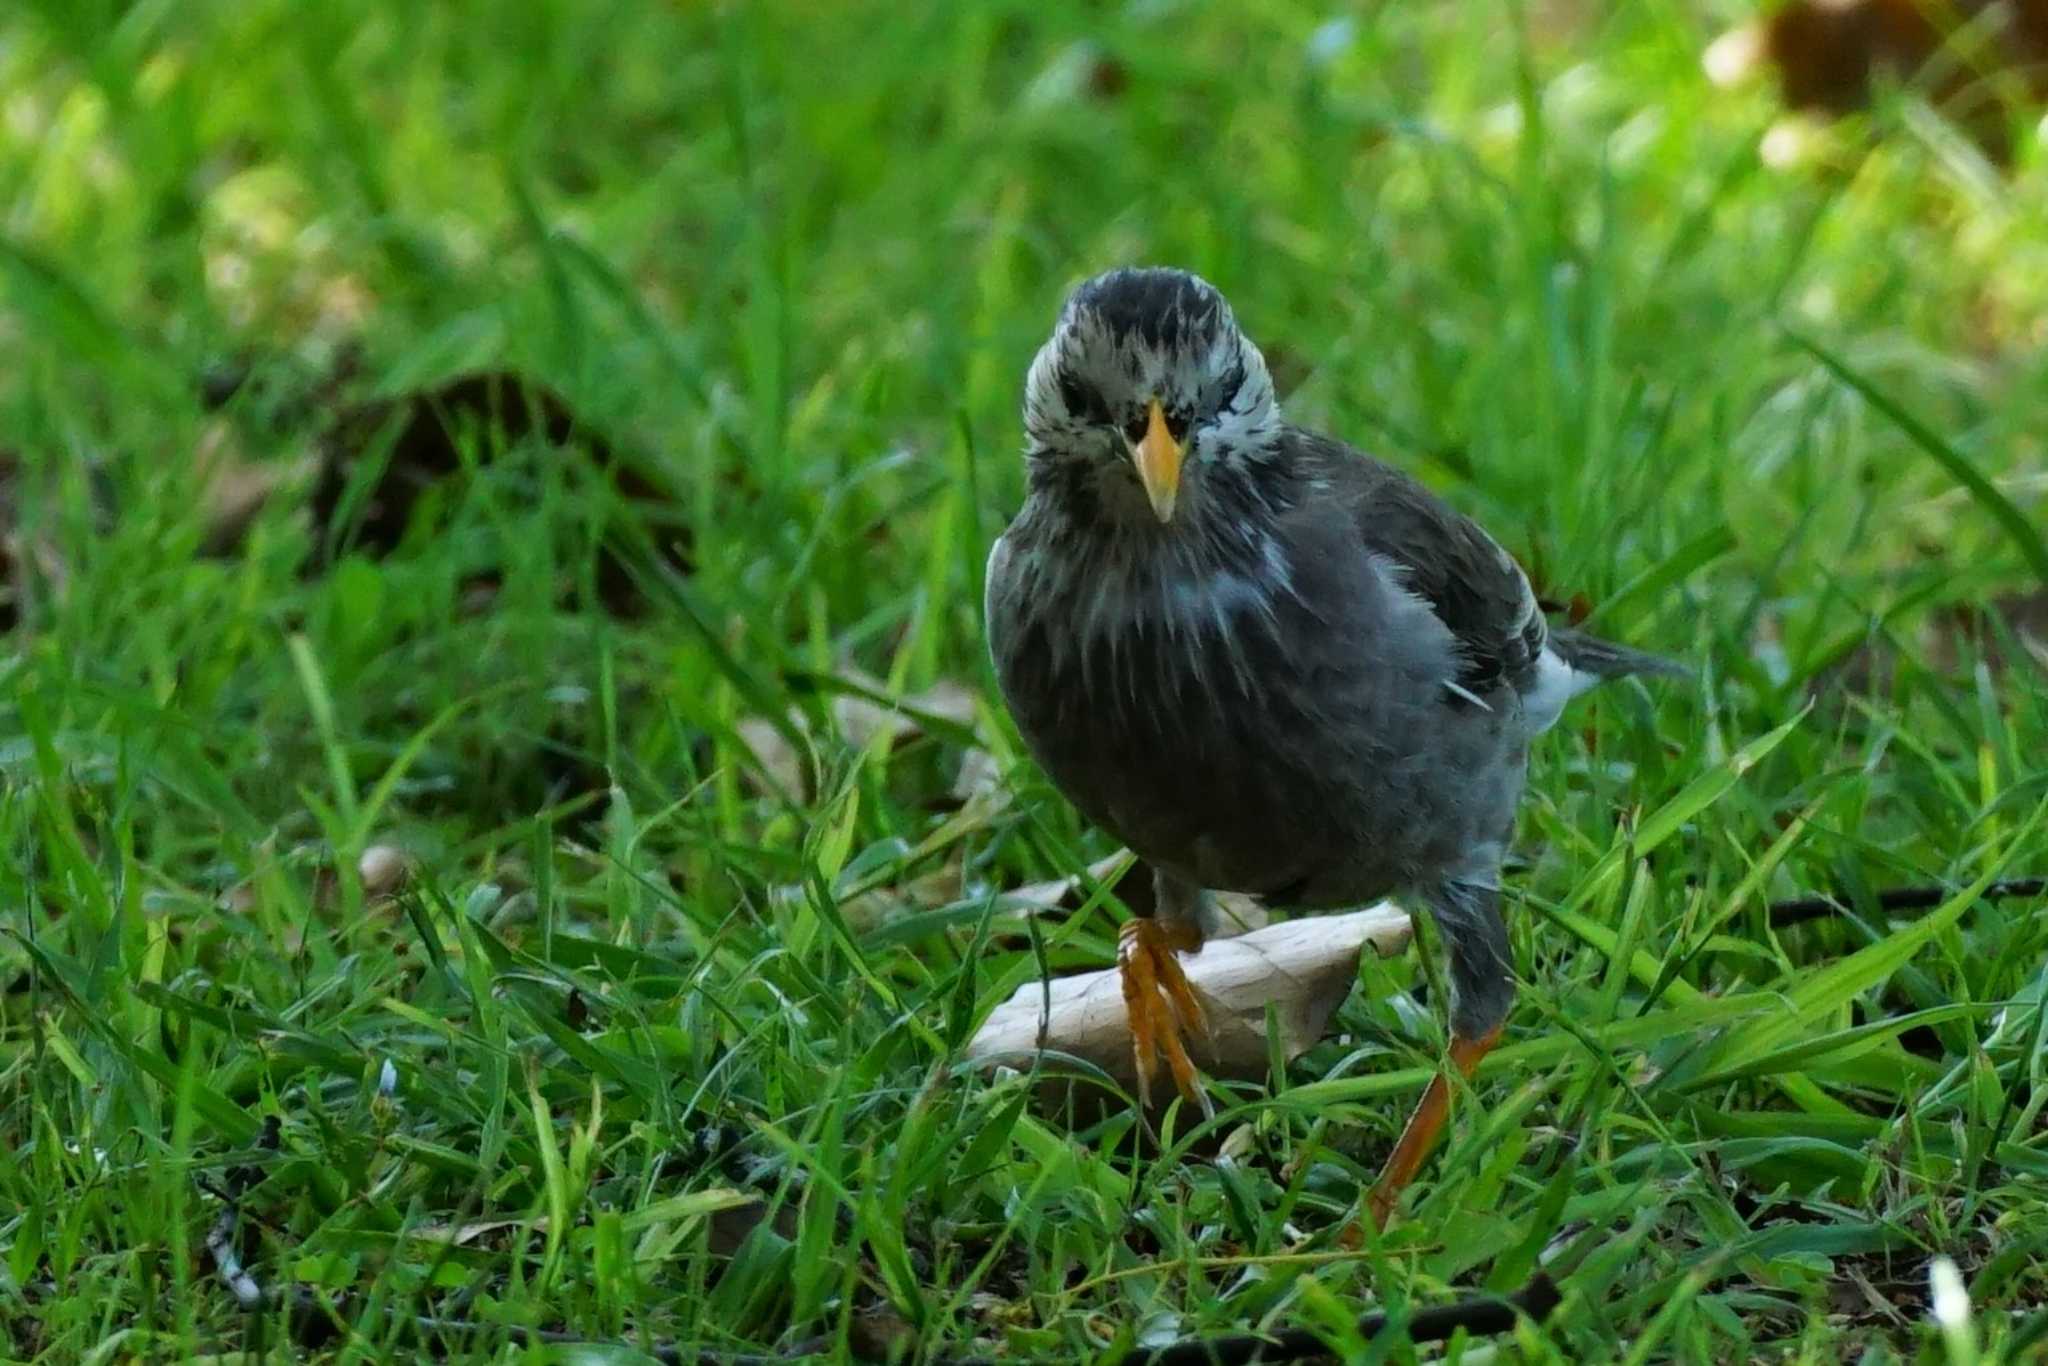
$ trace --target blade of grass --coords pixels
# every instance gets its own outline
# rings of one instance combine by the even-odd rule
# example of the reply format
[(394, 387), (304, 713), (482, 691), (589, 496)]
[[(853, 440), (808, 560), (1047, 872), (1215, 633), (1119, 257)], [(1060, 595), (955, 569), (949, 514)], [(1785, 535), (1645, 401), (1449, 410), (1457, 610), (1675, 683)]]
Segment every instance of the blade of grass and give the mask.
[(1985, 477), (1967, 457), (1837, 355), (1788, 327), (1785, 332), (1791, 341), (1818, 361), (1841, 382), (1854, 390), (1912, 440), (1926, 454), (1937, 462), (2006, 532), (2044, 584), (2048, 584), (2048, 543), (2033, 522), (1989, 479)]

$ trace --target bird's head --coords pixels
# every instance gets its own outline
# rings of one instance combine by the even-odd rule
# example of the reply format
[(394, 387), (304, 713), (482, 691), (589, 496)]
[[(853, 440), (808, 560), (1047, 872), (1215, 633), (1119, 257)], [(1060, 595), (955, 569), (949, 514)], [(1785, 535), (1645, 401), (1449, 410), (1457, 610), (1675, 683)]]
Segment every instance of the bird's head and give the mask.
[(1240, 332), (1227, 302), (1213, 286), (1184, 270), (1116, 269), (1088, 280), (1073, 292), (1027, 374), (1023, 412), (1031, 459), (1086, 471), (1095, 485), (1131, 495), (1123, 500), (1169, 523), (1212, 478), (1240, 478), (1274, 448), (1282, 423), (1262, 353)]

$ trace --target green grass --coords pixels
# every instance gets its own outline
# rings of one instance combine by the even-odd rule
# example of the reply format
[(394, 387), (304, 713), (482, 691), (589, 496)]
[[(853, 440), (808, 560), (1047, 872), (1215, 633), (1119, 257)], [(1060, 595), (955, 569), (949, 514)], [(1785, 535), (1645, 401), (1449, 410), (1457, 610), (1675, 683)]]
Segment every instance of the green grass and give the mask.
[[(2045, 1350), (2047, 925), (2040, 899), (1977, 900), (1982, 878), (2048, 870), (2048, 695), (2041, 666), (1996, 630), (1931, 640), (1959, 606), (2041, 589), (2048, 480), (2048, 161), (2031, 135), (2011, 176), (1992, 175), (1897, 100), (1844, 130), (1831, 165), (1780, 175), (1755, 156), (1771, 97), (1708, 88), (1697, 53), (1730, 14), (1685, 7), (1376, 6), (1351, 20), (1297, 5), (768, 5), (39, 0), (0, 17), (0, 431), (23, 585), (0, 677), (0, 1358), (54, 1363), (166, 1360), (274, 1346), (282, 1316), (247, 1321), (204, 1253), (232, 1168), (261, 1164), (245, 1202), (252, 1268), (331, 1303), (347, 1329), (317, 1359), (407, 1358), (414, 1315), (481, 1324), (435, 1344), (450, 1360), (553, 1359), (512, 1335), (523, 1324), (609, 1341), (772, 1352), (826, 1334), (841, 1354), (878, 1308), (911, 1325), (924, 1350), (1103, 1360), (1134, 1339), (1343, 1321), (1521, 1284), (1545, 1256), (1567, 1299), (1505, 1354), (1530, 1361), (2020, 1359)], [(1328, 1039), (1217, 1119), (1150, 1148), (1123, 1112), (1089, 1127), (1029, 1111), (1023, 1083), (948, 1070), (978, 1016), (1039, 972), (1106, 965), (1120, 912), (1111, 898), (1023, 933), (988, 898), (1110, 852), (1021, 758), (991, 688), (978, 617), (985, 550), (1020, 498), (1016, 392), (1067, 285), (1131, 259), (1186, 264), (1219, 283), (1274, 361), (1294, 417), (1383, 450), (1488, 522), (1559, 597), (1585, 593), (1603, 630), (1698, 664), (1700, 689), (1615, 687), (1538, 747), (1510, 896), (1522, 994), (1507, 1037), (1388, 1238), (1350, 1254), (1337, 1236), (1443, 1042), (1415, 955), (1366, 964)], [(319, 376), (344, 344), (361, 348), (357, 399), (488, 367), (529, 373), (673, 487), (694, 539), (687, 575), (640, 567), (652, 605), (617, 618), (594, 595), (600, 539), (647, 544), (582, 453), (516, 444), (436, 496), (395, 551), (312, 571), (320, 541), (298, 496), (273, 499), (232, 554), (206, 555), (208, 471), (226, 458), (284, 470), (317, 441)], [(831, 682), (864, 676), (893, 697), (959, 684), (978, 712), (889, 746), (839, 732)], [(741, 723), (796, 712), (808, 737), (796, 790), (764, 780)], [(1934, 1259), (1959, 1267), (1975, 1322), (1945, 1338), (1926, 1310)], [(1005, 783), (962, 808), (950, 793), (971, 743), (997, 755)], [(264, 381), (210, 412), (197, 376), (241, 354)], [(1838, 892), (1853, 913), (1773, 930), (1769, 900)], [(395, 897), (355, 873), (366, 846), (402, 847), (416, 871)], [(1937, 883), (1957, 893), (1937, 911), (1886, 917), (1875, 890)], [(1390, 1334), (1357, 1359), (1417, 1359)]]

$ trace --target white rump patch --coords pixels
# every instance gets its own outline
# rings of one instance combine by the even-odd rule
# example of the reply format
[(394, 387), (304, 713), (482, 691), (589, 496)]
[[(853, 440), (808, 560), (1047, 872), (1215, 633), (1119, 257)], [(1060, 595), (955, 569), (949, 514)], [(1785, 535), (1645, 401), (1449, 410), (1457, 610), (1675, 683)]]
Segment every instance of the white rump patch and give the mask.
[(1551, 648), (1546, 647), (1539, 656), (1536, 676), (1531, 687), (1523, 694), (1524, 713), (1532, 734), (1547, 730), (1553, 726), (1570, 700), (1601, 682), (1597, 675), (1577, 671)]

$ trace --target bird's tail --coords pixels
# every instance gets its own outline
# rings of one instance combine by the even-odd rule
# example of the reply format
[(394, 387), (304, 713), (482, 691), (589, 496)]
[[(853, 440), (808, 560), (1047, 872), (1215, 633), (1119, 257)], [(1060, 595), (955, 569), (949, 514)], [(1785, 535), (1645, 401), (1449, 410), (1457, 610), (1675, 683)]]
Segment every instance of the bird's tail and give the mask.
[(1694, 676), (1693, 670), (1675, 661), (1653, 654), (1628, 648), (1569, 628), (1554, 628), (1549, 635), (1549, 645), (1576, 673), (1602, 679), (1638, 674), (1690, 679)]

